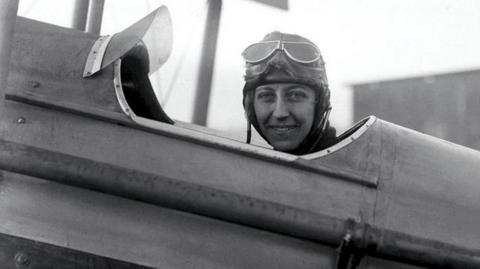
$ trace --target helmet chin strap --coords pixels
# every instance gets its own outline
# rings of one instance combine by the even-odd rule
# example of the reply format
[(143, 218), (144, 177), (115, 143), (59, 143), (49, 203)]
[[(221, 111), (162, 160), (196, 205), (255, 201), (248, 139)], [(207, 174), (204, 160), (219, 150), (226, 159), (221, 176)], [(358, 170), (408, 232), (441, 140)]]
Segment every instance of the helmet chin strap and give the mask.
[(251, 124), (249, 120), (247, 118), (247, 134), (246, 143), (249, 144), (250, 144), (251, 140)]
[(326, 129), (330, 112), (332, 108), (330, 105), (324, 113), (321, 121), (319, 125), (321, 126), (319, 134), (315, 141), (311, 146), (309, 149), (309, 151), (310, 151), (316, 147), (320, 141), (322, 137), (322, 135)]
[(327, 124), (330, 112), (332, 108), (330, 105), (324, 113), (324, 115), (322, 119), (321, 128), (321, 133), (323, 133), (325, 131)]

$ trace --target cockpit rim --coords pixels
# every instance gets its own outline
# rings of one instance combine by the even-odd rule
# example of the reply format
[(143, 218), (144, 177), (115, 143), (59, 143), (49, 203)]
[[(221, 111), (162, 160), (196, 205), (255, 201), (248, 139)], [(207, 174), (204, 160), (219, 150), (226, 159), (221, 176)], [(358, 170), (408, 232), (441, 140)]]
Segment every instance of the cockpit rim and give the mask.
[[(375, 122), (378, 119), (372, 115), (365, 118), (356, 123), (349, 129), (339, 136), (339, 142), (325, 149), (316, 152), (303, 155), (295, 155), (274, 150), (260, 145), (248, 144), (239, 140), (224, 136), (218, 133), (201, 131), (199, 128), (187, 128), (187, 126), (196, 126), (194, 124), (183, 122), (178, 125), (175, 124), (176, 120), (166, 121), (165, 122), (151, 119), (137, 115), (130, 106), (124, 93), (122, 77), (122, 59), (117, 59), (114, 63), (114, 75), (113, 82), (118, 103), (124, 114), (137, 125), (153, 130), (171, 133), (180, 136), (185, 135), (186, 137), (198, 139), (200, 141), (207, 142), (203, 140), (212, 141), (214, 145), (220, 145), (224, 144), (229, 148), (233, 147), (235, 149), (265, 156), (289, 162), (299, 159), (311, 160), (326, 156), (343, 148), (360, 138)], [(180, 129), (187, 130), (187, 132), (181, 132)], [(168, 126), (174, 126), (171, 130)], [(209, 127), (202, 127), (203, 130)]]
[(364, 118), (356, 123), (349, 129), (343, 133), (338, 137), (339, 142), (329, 147), (319, 151), (303, 155), (301, 157), (308, 160), (316, 159), (322, 157), (326, 156), (339, 150), (347, 146), (351, 143), (357, 140), (376, 122), (377, 118), (376, 116), (371, 115)]
[(336, 144), (322, 151), (305, 155), (295, 155), (278, 151), (258, 145), (248, 144), (239, 140), (216, 133), (204, 131), (209, 127), (195, 128), (196, 124), (183, 123), (176, 125), (174, 120), (171, 122), (164, 122), (143, 117), (136, 114), (134, 110), (130, 107), (123, 91), (122, 77), (122, 59), (118, 59), (114, 64), (114, 74), (113, 83), (117, 100), (122, 111), (132, 123), (133, 126), (137, 126), (148, 132), (157, 133), (164, 135), (214, 147), (253, 157), (299, 167), (321, 173), (335, 174), (342, 178), (373, 187), (376, 187), (375, 180), (365, 179), (363, 175), (358, 174), (352, 171), (347, 173), (342, 173), (335, 169), (329, 167), (320, 163), (313, 165), (310, 161), (330, 154), (346, 146), (359, 138), (376, 120), (376, 116), (369, 116), (356, 124), (340, 136), (342, 139)]

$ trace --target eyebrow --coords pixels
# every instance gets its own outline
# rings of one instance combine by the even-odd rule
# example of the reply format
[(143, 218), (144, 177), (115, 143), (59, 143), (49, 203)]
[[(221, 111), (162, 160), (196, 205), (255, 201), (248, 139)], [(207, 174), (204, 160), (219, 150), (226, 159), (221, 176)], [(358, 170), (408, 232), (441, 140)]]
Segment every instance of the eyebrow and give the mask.
[(274, 88), (267, 85), (263, 86), (260, 86), (255, 89), (258, 90), (274, 90), (272, 91), (276, 90)]
[[(286, 91), (289, 91), (293, 89), (299, 89), (305, 91), (314, 90), (307, 86), (300, 84), (293, 84), (295, 85), (290, 85), (283, 89)], [(262, 91), (276, 91), (276, 89), (275, 88), (268, 85), (264, 85), (257, 87), (255, 92)]]
[(299, 84), (296, 85), (292, 85), (286, 88), (286, 90), (296, 89), (300, 89), (308, 91), (309, 90), (311, 89), (306, 86)]

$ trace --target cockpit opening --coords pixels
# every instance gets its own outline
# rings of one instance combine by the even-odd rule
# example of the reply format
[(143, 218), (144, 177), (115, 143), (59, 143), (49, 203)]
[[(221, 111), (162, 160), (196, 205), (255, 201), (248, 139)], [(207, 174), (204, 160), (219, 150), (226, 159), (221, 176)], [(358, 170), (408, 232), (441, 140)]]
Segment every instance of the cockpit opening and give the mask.
[(121, 59), (120, 66), (120, 76), (121, 86), (125, 100), (128, 105), (130, 110), (137, 116), (161, 122), (173, 124), (174, 122), (163, 110), (156, 97), (148, 76), (149, 72), (149, 57), (147, 49), (141, 42), (138, 45), (134, 47)]

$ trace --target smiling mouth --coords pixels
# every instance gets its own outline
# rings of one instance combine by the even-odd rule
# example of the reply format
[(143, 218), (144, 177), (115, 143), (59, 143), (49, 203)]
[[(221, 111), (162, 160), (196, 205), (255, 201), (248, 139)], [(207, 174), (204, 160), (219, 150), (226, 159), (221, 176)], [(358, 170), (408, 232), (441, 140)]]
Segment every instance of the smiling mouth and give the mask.
[(278, 133), (287, 133), (297, 128), (297, 126), (295, 125), (291, 126), (270, 126), (269, 128), (274, 131)]

